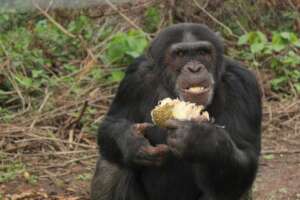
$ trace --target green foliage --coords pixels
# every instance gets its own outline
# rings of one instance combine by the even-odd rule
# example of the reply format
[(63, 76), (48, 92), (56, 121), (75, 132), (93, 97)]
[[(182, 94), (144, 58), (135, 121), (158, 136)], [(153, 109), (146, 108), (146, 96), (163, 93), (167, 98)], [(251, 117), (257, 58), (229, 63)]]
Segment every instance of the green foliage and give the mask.
[(149, 7), (151, 8), (148, 8), (144, 16), (145, 28), (144, 28), (146, 32), (152, 33), (156, 31), (161, 21), (161, 16), (160, 12), (157, 8), (153, 7)]
[(267, 41), (268, 42), (266, 37), (262, 32), (258, 31), (254, 32), (251, 32), (240, 37), (238, 43), (239, 45), (250, 44), (250, 49), (252, 53), (259, 53), (263, 50), (266, 45)]
[(274, 155), (272, 154), (267, 154), (269, 155), (265, 155), (262, 157), (266, 160), (273, 160), (274, 159)]
[[(0, 113), (1, 119), (0, 117), (0, 122), (4, 122), (7, 123), (12, 121), (13, 119), (13, 112), (12, 112), (8, 109), (5, 108), (0, 105)], [(3, 94), (3, 92), (1, 95), (1, 89), (0, 91), (0, 97), (5, 97), (8, 96)], [(5, 102), (7, 99), (2, 98), (4, 99), (2, 99), (0, 98), (0, 102)]]
[[(85, 53), (84, 49), (80, 48), (80, 43), (79, 41), (64, 34), (55, 26), (47, 20), (41, 20), (36, 23), (34, 30), (35, 36), (36, 36), (35, 41), (36, 45), (42, 47), (44, 55), (46, 54), (47, 58), (51, 58), (51, 61), (55, 60), (56, 64), (66, 64), (72, 59), (79, 57), (83, 57)], [(76, 23), (77, 21), (74, 22), (71, 22), (69, 26), (71, 30), (75, 32), (77, 31), (81, 31), (80, 27), (74, 26), (81, 23)]]
[(92, 174), (90, 173), (84, 173), (79, 175), (75, 178), (78, 180), (84, 181), (88, 181), (92, 179)]
[[(1, 69), (0, 76), (0, 121), (8, 123), (15, 119), (16, 113), (27, 107), (31, 109), (30, 112), (38, 110), (42, 103), (47, 91), (51, 98), (58, 95), (63, 92), (64, 98), (69, 98), (80, 101), (86, 89), (92, 85), (105, 84), (112, 84), (123, 79), (124, 73), (121, 67), (126, 66), (135, 58), (142, 54), (148, 44), (148, 40), (144, 32), (137, 30), (130, 30), (126, 32), (113, 33), (114, 29), (111, 23), (97, 24), (91, 18), (82, 15), (71, 19), (64, 20), (63, 27), (75, 37), (71, 37), (62, 31), (58, 26), (42, 16), (34, 17), (28, 14), (12, 12), (0, 15), (0, 64), (8, 63)], [(48, 111), (54, 108), (56, 99), (49, 99), (43, 107), (43, 111)], [(91, 123), (96, 114), (88, 112), (86, 122), (91, 124), (90, 129), (96, 129), (96, 124)], [(87, 50), (90, 50), (96, 59), (100, 57), (96, 66), (88, 66), (91, 57)], [(107, 66), (104, 71), (98, 64), (102, 62)], [(150, 11), (154, 13), (157, 11)]]
[(71, 33), (79, 35), (77, 34), (79, 34), (83, 36), (85, 40), (91, 40), (94, 33), (93, 25), (91, 20), (88, 17), (84, 16), (79, 16), (78, 18), (73, 21), (70, 22), (68, 26), (68, 29)]
[(28, 175), (30, 176), (26, 177), (27, 182), (32, 185), (36, 185), (38, 182), (38, 178), (39, 180), (38, 176), (34, 175)]
[(112, 71), (112, 73), (110, 77), (109, 76), (109, 80), (113, 82), (117, 82), (121, 81), (124, 77), (125, 75), (123, 71), (118, 70), (116, 71)]
[(21, 163), (15, 162), (17, 163), (12, 163), (8, 165), (2, 167), (4, 167), (5, 168), (1, 169), (0, 179), (0, 183), (4, 183), (15, 179), (19, 174), (25, 171), (25, 166)]
[[(16, 10), (5, 8), (4, 8), (1, 3), (0, 13), (1, 13), (0, 18), (0, 32), (2, 33), (8, 31), (12, 29), (12, 27), (16, 27), (25, 25), (27, 21), (31, 18), (31, 15), (27, 13), (23, 12), (25, 13), (18, 12), (20, 13), (16, 14)], [(0, 2), (2, 3), (4, 2)]]
[(120, 32), (114, 35), (111, 40), (107, 45), (107, 49), (103, 59), (107, 64), (128, 64), (135, 58), (142, 54), (144, 50), (147, 46), (148, 45), (148, 41), (144, 33), (140, 31), (134, 30), (130, 30), (128, 33)]
[(264, 62), (267, 61), (268, 67), (275, 72), (276, 76), (271, 82), (272, 88), (276, 91), (280, 91), (291, 92), (285, 89), (288, 88), (292, 85), (291, 89), (296, 91), (300, 93), (300, 48), (300, 40), (295, 33), (291, 32), (273, 32), (270, 40), (268, 40), (266, 35), (258, 30), (254, 32), (250, 32), (240, 37), (238, 43), (240, 45), (247, 45), (251, 48), (245, 51), (242, 56), (246, 59), (253, 62), (254, 65), (258, 65), (258, 61)]

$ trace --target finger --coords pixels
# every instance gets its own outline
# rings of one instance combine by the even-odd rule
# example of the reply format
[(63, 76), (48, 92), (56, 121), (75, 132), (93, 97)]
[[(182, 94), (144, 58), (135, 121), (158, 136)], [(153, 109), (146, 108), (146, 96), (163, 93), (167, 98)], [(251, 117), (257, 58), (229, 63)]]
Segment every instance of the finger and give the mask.
[(166, 145), (157, 145), (159, 146), (153, 147), (151, 146), (143, 148), (137, 155), (136, 160), (138, 163), (143, 162), (149, 162), (153, 164), (158, 164), (162, 162), (164, 158), (164, 157), (168, 154), (166, 153), (170, 151), (168, 146)]
[(182, 157), (182, 153), (176, 148), (170, 147), (170, 151), (176, 156), (178, 157)]
[(191, 121), (198, 123), (202, 123), (210, 121), (209, 120), (209, 119), (203, 116), (199, 116), (195, 118), (190, 119), (192, 120)]
[(158, 155), (163, 155), (161, 156), (167, 155), (165, 154), (171, 150), (169, 149), (168, 145), (164, 144), (161, 144), (154, 147), (155, 148), (154, 151), (155, 153), (153, 154)]
[(171, 129), (175, 129), (179, 128), (182, 123), (181, 121), (173, 119), (170, 119), (165, 122), (165, 127)]
[(168, 138), (167, 141), (168, 145), (171, 146), (176, 146), (178, 142), (177, 143), (177, 139), (173, 138)]
[(135, 160), (135, 163), (146, 166), (160, 166), (162, 164), (164, 156), (160, 155), (152, 156), (154, 155), (147, 155), (143, 154), (142, 156), (140, 153), (140, 156), (139, 154)]
[(155, 157), (159, 155), (164, 155), (165, 153), (169, 151), (169, 147), (168, 146), (164, 144), (159, 144), (161, 145), (158, 145), (154, 147), (151, 146), (147, 147), (143, 150), (145, 154), (146, 154), (150, 157)]
[(156, 161), (156, 162), (144, 159), (136, 159), (135, 163), (140, 165), (147, 166), (153, 166), (154, 165), (156, 166), (160, 163)]
[(182, 151), (183, 147), (180, 142), (177, 141), (179, 140), (173, 139), (168, 139), (167, 143), (168, 143), (170, 151), (175, 155), (178, 157), (180, 157), (182, 155)]
[(133, 127), (135, 131), (136, 134), (140, 135), (144, 135), (144, 131), (146, 128), (153, 127), (154, 125), (150, 123), (136, 123), (138, 124), (134, 124)]
[(136, 160), (136, 162), (134, 163), (144, 166), (161, 166), (163, 162), (163, 161), (162, 159), (158, 160), (153, 160), (149, 161), (151, 160), (139, 159), (141, 160)]

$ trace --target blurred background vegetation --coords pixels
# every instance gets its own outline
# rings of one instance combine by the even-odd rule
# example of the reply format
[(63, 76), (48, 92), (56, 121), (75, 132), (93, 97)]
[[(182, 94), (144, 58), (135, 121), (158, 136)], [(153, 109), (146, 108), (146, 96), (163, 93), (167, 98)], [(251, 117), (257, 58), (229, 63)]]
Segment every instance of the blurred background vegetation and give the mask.
[[(35, 4), (35, 11), (21, 11), (11, 8), (0, 7), (0, 152), (3, 174), (0, 174), (0, 184), (13, 180), (21, 173), (21, 178), (34, 185), (42, 177), (50, 178), (59, 189), (64, 183), (53, 175), (57, 170), (45, 174), (40, 168), (50, 170), (47, 161), (51, 155), (51, 166), (71, 170), (68, 166), (79, 161), (85, 169), (80, 168), (76, 181), (89, 182), (95, 159), (90, 162), (86, 161), (96, 156), (95, 137), (97, 126), (105, 113), (119, 82), (123, 78), (126, 67), (132, 60), (142, 54), (155, 34), (168, 25), (180, 22), (195, 22), (204, 23), (221, 33), (226, 45), (226, 55), (241, 61), (256, 74), (262, 87), (264, 102), (298, 100), (300, 92), (300, 15), (298, 11), (300, 4), (298, 0), (281, 1), (277, 0), (190, 0), (186, 1), (174, 0), (159, 1), (155, 0), (145, 0), (143, 1), (134, 1), (114, 5), (108, 2), (96, 6), (79, 9), (42, 9)], [(87, 190), (79, 192), (85, 197)], [(62, 165), (56, 164), (63, 159)], [(36, 164), (35, 156), (40, 164)]]

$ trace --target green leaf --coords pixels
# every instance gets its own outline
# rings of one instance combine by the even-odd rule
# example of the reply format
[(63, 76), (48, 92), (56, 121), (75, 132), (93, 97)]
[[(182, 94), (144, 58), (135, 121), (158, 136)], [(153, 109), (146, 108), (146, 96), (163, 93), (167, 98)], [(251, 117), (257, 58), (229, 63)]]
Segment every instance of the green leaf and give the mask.
[(278, 52), (279, 51), (283, 50), (286, 46), (286, 45), (280, 34), (276, 33), (273, 33), (272, 42), (272, 49)]
[(33, 85), (33, 80), (31, 78), (25, 77), (21, 77), (15, 76), (15, 78), (19, 84), (20, 84), (26, 88), (27, 88), (27, 89), (32, 87)]
[(281, 76), (277, 78), (271, 80), (271, 85), (274, 90), (278, 90), (282, 85), (288, 81), (288, 77), (284, 76)]
[(132, 59), (137, 57), (142, 54), (144, 50), (147, 46), (148, 44), (148, 40), (147, 40), (145, 35), (143, 32), (134, 30), (130, 30), (129, 32), (125, 33), (117, 33), (108, 44), (106, 54), (105, 52), (104, 61), (108, 64), (128, 64)]
[(247, 44), (249, 37), (249, 35), (247, 34), (240, 36), (238, 41), (238, 45), (242, 45)]
[(95, 80), (101, 80), (102, 78), (102, 72), (100, 68), (94, 68), (91, 72), (92, 78)]
[(258, 31), (256, 32), (259, 39), (259, 42), (262, 43), (267, 43), (268, 41), (266, 35), (260, 31)]
[(279, 52), (283, 50), (284, 48), (285, 50), (286, 45), (282, 44), (274, 44), (276, 45), (272, 45), (272, 49), (277, 52)]
[(41, 77), (44, 72), (43, 70), (32, 70), (32, 76), (33, 78), (37, 78)]
[(283, 64), (291, 65), (292, 66), (296, 66), (300, 64), (300, 56), (298, 55), (293, 51), (289, 51), (287, 55), (284, 56), (281, 60)]
[(290, 40), (291, 39), (291, 35), (290, 32), (281, 32), (280, 34), (282, 38), (287, 39), (285, 40)]
[(63, 67), (65, 70), (71, 73), (73, 73), (79, 71), (80, 68), (74, 65), (69, 64), (65, 64)]
[(296, 91), (300, 93), (300, 83), (295, 83), (294, 86), (296, 90)]
[(110, 80), (114, 82), (118, 82), (122, 80), (124, 78), (125, 74), (123, 71), (113, 71), (111, 75)]
[(251, 45), (250, 48), (252, 53), (257, 53), (261, 52), (264, 48), (265, 47), (263, 43), (255, 43)]
[(300, 48), (300, 40), (297, 41), (293, 43), (296, 47)]
[(271, 60), (271, 68), (276, 70), (279, 65), (280, 65), (280, 61), (275, 57), (274, 56)]
[(292, 31), (290, 34), (290, 42), (293, 44), (297, 43), (299, 40), (298, 36), (294, 33)]
[(274, 155), (272, 154), (268, 154), (270, 155), (264, 155), (263, 158), (267, 160), (273, 160), (274, 159)]

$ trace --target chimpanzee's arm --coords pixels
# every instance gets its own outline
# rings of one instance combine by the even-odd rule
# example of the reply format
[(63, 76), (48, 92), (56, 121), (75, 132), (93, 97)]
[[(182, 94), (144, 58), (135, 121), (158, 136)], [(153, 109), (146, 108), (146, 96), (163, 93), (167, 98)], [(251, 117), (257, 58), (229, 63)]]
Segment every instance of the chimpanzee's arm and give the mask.
[[(175, 130), (168, 136), (168, 145), (173, 152), (181, 157), (190, 161), (193, 163), (197, 182), (201, 188), (207, 188), (207, 192), (215, 198), (224, 200), (229, 199), (229, 200), (236, 199), (248, 189), (249, 189), (254, 180), (258, 164), (258, 159), (260, 151), (261, 106), (260, 93), (254, 76), (249, 72), (237, 66), (232, 67), (228, 66), (228, 70), (223, 77), (223, 86), (222, 94), (224, 98), (223, 105), (217, 105), (213, 103), (211, 106), (221, 110), (215, 117), (214, 123), (174, 122), (168, 125)], [(220, 101), (214, 101), (219, 103)]]
[[(261, 123), (261, 100), (259, 88), (255, 78), (250, 72), (236, 65), (228, 66), (223, 79), (225, 100), (224, 103), (224, 109), (220, 116), (216, 116), (216, 126), (212, 124), (205, 124), (198, 128), (200, 133), (199, 136), (199, 141), (207, 140), (207, 153), (199, 149), (204, 160), (199, 160), (199, 165), (195, 164), (195, 171), (200, 181), (205, 176), (205, 180), (210, 186), (214, 194), (218, 194), (218, 198), (223, 199), (234, 199), (242, 194), (250, 188), (254, 180), (256, 173), (260, 151)], [(202, 170), (204, 165), (205, 171)]]
[[(128, 67), (125, 78), (121, 82), (116, 95), (108, 113), (99, 128), (98, 141), (100, 148), (100, 152), (105, 159), (120, 165), (132, 166), (141, 165), (160, 165), (168, 149), (166, 145), (162, 145), (152, 146), (143, 134), (149, 134), (149, 131), (145, 131), (151, 125), (144, 124), (146, 117), (150, 112), (151, 104), (154, 104), (155, 95), (151, 95), (156, 92), (154, 83), (149, 88), (150, 81), (144, 79), (152, 78), (147, 76), (151, 73), (148, 66), (144, 66), (147, 64), (147, 60), (143, 57), (136, 60), (132, 65)], [(160, 129), (151, 128), (151, 135)]]

